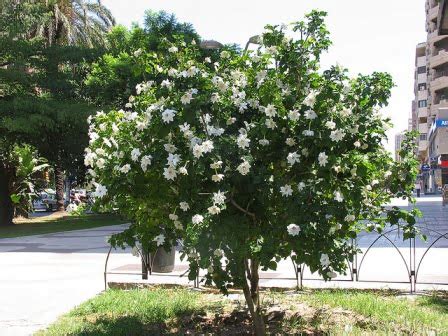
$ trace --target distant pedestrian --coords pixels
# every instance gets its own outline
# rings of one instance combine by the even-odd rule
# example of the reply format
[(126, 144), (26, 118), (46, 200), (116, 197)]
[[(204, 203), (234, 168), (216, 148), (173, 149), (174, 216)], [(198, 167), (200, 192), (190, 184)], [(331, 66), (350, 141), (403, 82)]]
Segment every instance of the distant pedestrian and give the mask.
[(424, 191), (426, 195), (428, 192), (428, 186), (429, 185), (425, 184), (425, 188)]
[(420, 182), (416, 182), (415, 184), (415, 188), (417, 195), (418, 199), (420, 197), (421, 189), (421, 187)]

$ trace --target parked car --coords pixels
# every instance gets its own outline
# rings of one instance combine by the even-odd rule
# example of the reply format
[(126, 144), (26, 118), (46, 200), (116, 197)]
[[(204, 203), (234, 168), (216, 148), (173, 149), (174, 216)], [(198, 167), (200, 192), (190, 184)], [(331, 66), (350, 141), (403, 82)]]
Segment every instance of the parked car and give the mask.
[[(46, 211), (55, 211), (57, 210), (57, 206), (56, 195), (55, 191), (51, 189), (46, 189), (38, 194), (39, 196), (35, 203), (37, 205), (41, 208), (43, 207)], [(35, 205), (35, 210), (37, 210), (36, 207)]]

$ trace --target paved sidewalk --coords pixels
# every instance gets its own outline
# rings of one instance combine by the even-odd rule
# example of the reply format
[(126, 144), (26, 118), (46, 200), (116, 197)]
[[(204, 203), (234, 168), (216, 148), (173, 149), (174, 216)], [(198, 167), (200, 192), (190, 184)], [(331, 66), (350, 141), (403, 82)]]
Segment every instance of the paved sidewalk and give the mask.
[[(116, 232), (122, 231), (127, 225), (118, 225), (91, 229), (6, 239), (0, 239), (0, 336), (30, 335), (52, 322), (60, 315), (67, 312), (75, 306), (95, 295), (104, 289), (103, 278), (103, 272), (105, 260), (108, 249), (105, 238)], [(127, 252), (116, 251), (110, 266), (118, 265), (136, 260)]]

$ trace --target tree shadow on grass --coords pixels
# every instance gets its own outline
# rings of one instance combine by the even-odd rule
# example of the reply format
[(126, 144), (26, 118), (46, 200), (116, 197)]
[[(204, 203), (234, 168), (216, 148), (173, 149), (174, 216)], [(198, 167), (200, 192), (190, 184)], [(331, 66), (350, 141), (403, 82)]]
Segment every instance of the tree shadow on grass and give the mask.
[(448, 298), (434, 295), (432, 295), (422, 302), (419, 303), (419, 305), (428, 307), (436, 310), (442, 313), (447, 314), (448, 314)]

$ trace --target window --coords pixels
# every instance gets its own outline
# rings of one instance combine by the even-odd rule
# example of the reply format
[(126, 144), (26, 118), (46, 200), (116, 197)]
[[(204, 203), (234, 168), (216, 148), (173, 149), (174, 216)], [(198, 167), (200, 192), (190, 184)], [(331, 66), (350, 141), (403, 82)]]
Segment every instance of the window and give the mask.
[(424, 141), (427, 140), (427, 134), (426, 133), (422, 133), (421, 135), (420, 133), (420, 140)]
[(427, 107), (427, 101), (425, 100), (421, 100), (419, 101), (418, 102), (418, 107), (421, 108)]
[(418, 90), (421, 91), (423, 91), (427, 89), (426, 83), (420, 83), (418, 86)]
[(427, 73), (426, 72), (426, 66), (421, 66), (423, 67), (418, 67), (417, 72), (419, 74)]

